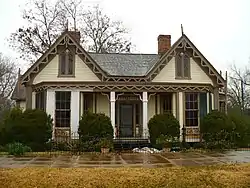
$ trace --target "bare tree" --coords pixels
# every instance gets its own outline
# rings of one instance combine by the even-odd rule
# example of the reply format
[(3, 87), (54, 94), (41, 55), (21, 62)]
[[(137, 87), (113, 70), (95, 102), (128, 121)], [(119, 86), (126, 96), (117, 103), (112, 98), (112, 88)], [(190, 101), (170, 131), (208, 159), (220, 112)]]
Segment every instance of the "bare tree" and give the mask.
[(243, 111), (250, 107), (250, 86), (249, 88), (250, 82), (250, 71), (246, 66), (246, 68), (242, 70), (236, 67), (236, 65), (232, 65), (231, 67), (231, 71), (229, 79), (228, 98), (231, 107), (232, 106), (238, 106)]
[(21, 54), (21, 57), (25, 60), (34, 60), (39, 56), (44, 53), (44, 51), (48, 49), (54, 41), (59, 35), (62, 30), (66, 27), (66, 21), (64, 13), (60, 7), (60, 1), (56, 1), (53, 5), (49, 0), (33, 0), (33, 4), (27, 4), (28, 8), (23, 11), (23, 18), (27, 23), (23, 27), (18, 29), (15, 33), (12, 33), (9, 39), (11, 45), (17, 52)]
[(79, 18), (80, 16), (80, 12), (82, 11), (80, 11), (83, 7), (82, 8), (81, 0), (61, 0), (60, 3), (61, 3), (61, 7), (60, 7), (65, 14), (67, 18), (72, 19), (73, 21), (73, 27), (76, 32), (77, 29), (77, 22), (80, 22)]
[(111, 20), (107, 15), (103, 13), (99, 6), (94, 6), (93, 10), (89, 10), (83, 13), (82, 18), (85, 27), (81, 28), (81, 32), (86, 36), (85, 40), (88, 42), (89, 50), (92, 51), (99, 53), (106, 52), (130, 52), (131, 43), (129, 39), (125, 37), (128, 32), (127, 29), (124, 27), (121, 21), (111, 21)]
[(16, 81), (17, 75), (17, 69), (16, 64), (12, 59), (8, 57), (3, 55), (4, 54), (0, 53), (0, 110), (1, 110), (7, 106), (5, 105), (9, 106), (10, 104), (10, 96), (12, 93), (14, 89)]
[(99, 9), (99, 6), (95, 6), (93, 9), (85, 10), (83, 9), (83, 5), (80, 0), (58, 0), (55, 2), (47, 0), (32, 0), (26, 7), (23, 12), (23, 19), (28, 23), (10, 35), (9, 42), (12, 48), (18, 52), (24, 60), (28, 60), (32, 62), (44, 53), (52, 44), (55, 40), (69, 25), (73, 25), (74, 29), (82, 32), (82, 43), (87, 49), (98, 53), (103, 52), (124, 52), (130, 51), (131, 42), (127, 37), (127, 31), (123, 26), (121, 21), (113, 21)]

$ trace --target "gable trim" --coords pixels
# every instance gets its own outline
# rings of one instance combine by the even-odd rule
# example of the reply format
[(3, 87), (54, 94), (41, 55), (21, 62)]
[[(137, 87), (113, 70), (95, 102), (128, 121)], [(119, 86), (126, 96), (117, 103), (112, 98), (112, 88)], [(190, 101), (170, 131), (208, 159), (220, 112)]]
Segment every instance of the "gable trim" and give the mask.
[[(34, 64), (22, 75), (21, 80), (21, 84), (24, 84), (31, 81), (32, 77), (38, 74), (53, 58), (51, 58), (51, 56), (53, 57), (58, 54), (57, 53), (57, 47), (61, 45), (65, 45), (74, 46), (76, 47), (76, 53), (82, 60), (92, 71), (101, 81), (104, 81), (107, 76), (107, 75), (91, 57), (81, 46), (78, 42), (76, 42), (74, 38), (66, 31), (54, 42), (54, 43)], [(41, 66), (44, 65), (46, 65), (45, 66)]]
[(203, 71), (213, 80), (215, 80), (215, 84), (219, 86), (225, 86), (226, 81), (223, 78), (211, 64), (202, 54), (188, 38), (187, 36), (183, 34), (173, 45), (168, 52), (166, 52), (156, 64), (152, 68), (148, 73), (147, 76), (151, 82), (168, 63), (172, 58), (176, 56), (177, 52), (178, 49), (191, 50), (192, 50), (191, 57), (192, 59), (193, 57), (195, 61), (198, 65), (197, 61), (201, 61), (200, 62), (199, 66), (201, 66)]

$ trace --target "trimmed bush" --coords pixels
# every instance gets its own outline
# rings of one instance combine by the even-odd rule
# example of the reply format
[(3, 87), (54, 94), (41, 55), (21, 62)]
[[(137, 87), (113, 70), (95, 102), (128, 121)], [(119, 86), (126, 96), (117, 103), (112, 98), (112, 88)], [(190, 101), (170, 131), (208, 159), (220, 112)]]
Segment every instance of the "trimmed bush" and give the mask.
[(80, 139), (83, 143), (83, 146), (85, 146), (87, 151), (97, 150), (96, 149), (96, 145), (99, 141), (99, 140), (103, 138), (107, 139), (111, 141), (113, 140), (113, 129), (110, 118), (104, 114), (100, 113), (96, 113), (88, 112), (84, 114), (79, 122), (79, 127), (78, 131)]
[(148, 125), (150, 137), (150, 140), (153, 145), (157, 144), (156, 143), (157, 138), (161, 136), (159, 135), (164, 135), (168, 137), (178, 137), (179, 139), (180, 133), (180, 126), (178, 120), (174, 117), (172, 113), (169, 113), (165, 114), (159, 114), (155, 115), (149, 120)]
[(22, 110), (15, 108), (6, 113), (0, 129), (1, 135), (1, 143), (6, 144), (16, 142), (22, 143), (32, 148), (33, 151), (40, 151), (45, 149), (45, 145), (47, 141), (51, 138), (52, 134), (52, 121), (51, 117), (47, 115), (44, 111), (37, 109), (32, 110), (28, 109), (23, 112)]
[(202, 138), (204, 139), (206, 147), (209, 149), (218, 149), (231, 148), (233, 144), (234, 141), (232, 135), (233, 131), (235, 127), (233, 123), (229, 117), (223, 112), (217, 111), (212, 111), (212, 112), (208, 114), (202, 119), (201, 123), (200, 130), (202, 134)]

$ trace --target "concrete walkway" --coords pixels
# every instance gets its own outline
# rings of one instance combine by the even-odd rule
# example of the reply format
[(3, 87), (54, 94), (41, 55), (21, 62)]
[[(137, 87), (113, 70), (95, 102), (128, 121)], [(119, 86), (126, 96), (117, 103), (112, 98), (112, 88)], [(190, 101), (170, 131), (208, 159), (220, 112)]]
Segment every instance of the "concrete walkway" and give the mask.
[(109, 154), (105, 155), (101, 154), (93, 154), (87, 153), (82, 155), (76, 156), (67, 156), (61, 155), (54, 157), (36, 156), (38, 157), (20, 157), (0, 156), (0, 168), (7, 168), (30, 167), (60, 167), (64, 168), (79, 167), (159, 167), (182, 166), (189, 166), (212, 165), (216, 164), (239, 163), (250, 163), (250, 151), (231, 151), (233, 152), (221, 153), (208, 153), (204, 154), (196, 152), (180, 153), (170, 153), (148, 154), (136, 153), (128, 154), (130, 153), (114, 154)]

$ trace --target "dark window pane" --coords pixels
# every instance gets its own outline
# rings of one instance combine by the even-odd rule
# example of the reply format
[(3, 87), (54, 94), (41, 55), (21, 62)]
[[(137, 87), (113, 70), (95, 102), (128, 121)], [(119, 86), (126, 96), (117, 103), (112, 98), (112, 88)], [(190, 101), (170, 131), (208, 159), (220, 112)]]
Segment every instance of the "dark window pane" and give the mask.
[(56, 127), (70, 127), (70, 115), (71, 111), (70, 108), (71, 96), (71, 92), (57, 91), (56, 94), (56, 104), (55, 117), (55, 121)]
[(86, 112), (91, 111), (92, 113), (93, 109), (93, 94), (91, 93), (84, 93), (83, 97), (84, 97), (83, 103), (84, 109), (84, 113), (88, 113)]
[(184, 63), (183, 61), (184, 71), (184, 77), (189, 77), (190, 73), (190, 58), (189, 57), (185, 55), (183, 58)]
[(185, 110), (185, 125), (188, 126), (198, 126), (198, 111), (199, 113), (198, 106), (198, 93), (185, 93), (185, 105), (186, 103)]
[(168, 93), (166, 94), (160, 95), (160, 99), (162, 111), (162, 113), (171, 113), (172, 111), (172, 93)]
[(39, 91), (41, 92), (37, 92), (35, 98), (35, 108), (38, 109), (45, 110), (46, 102), (46, 100), (45, 96), (46, 98), (45, 92), (47, 91)]
[(66, 73), (66, 55), (67, 54), (63, 53), (61, 54), (60, 55), (60, 74), (65, 75)]
[(176, 76), (178, 77), (182, 77), (182, 59), (180, 55), (179, 55), (177, 56), (176, 57)]
[(70, 52), (68, 55), (68, 74), (71, 75), (73, 74), (73, 56)]

